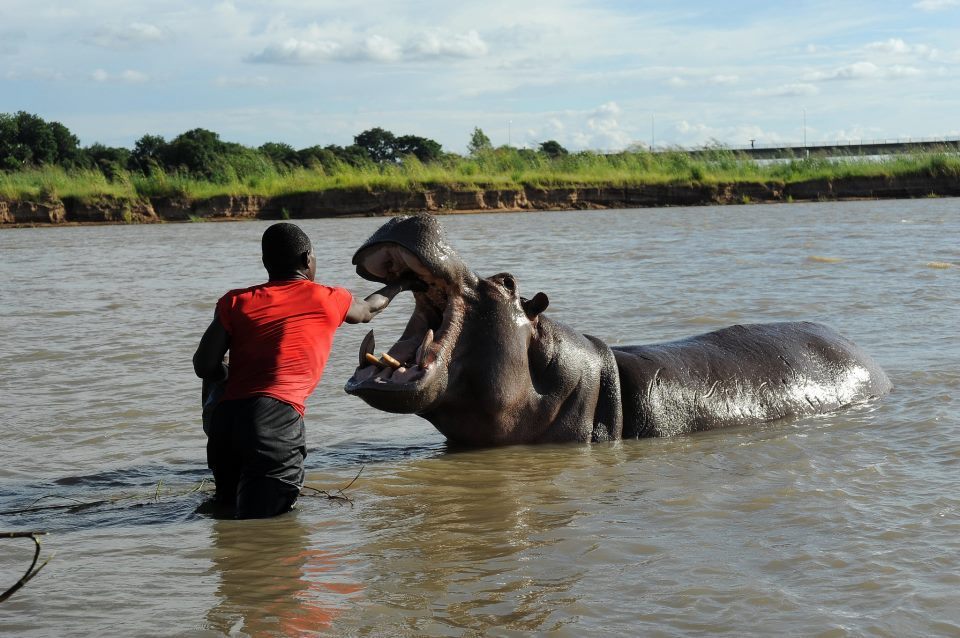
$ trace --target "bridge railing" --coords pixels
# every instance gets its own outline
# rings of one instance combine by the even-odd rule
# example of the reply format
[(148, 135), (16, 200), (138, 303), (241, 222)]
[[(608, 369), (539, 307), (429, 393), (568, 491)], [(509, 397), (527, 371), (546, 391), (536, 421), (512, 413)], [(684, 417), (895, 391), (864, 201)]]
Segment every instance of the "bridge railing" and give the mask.
[[(909, 137), (908, 138), (852, 139), (828, 141), (802, 142), (760, 143), (741, 145), (722, 146), (721, 149), (739, 151), (802, 148), (810, 149), (840, 147), (876, 146), (891, 145), (921, 144), (930, 145), (940, 144), (953, 146), (960, 145), (960, 138), (924, 137)], [(710, 150), (711, 147), (702, 147), (694, 150)]]

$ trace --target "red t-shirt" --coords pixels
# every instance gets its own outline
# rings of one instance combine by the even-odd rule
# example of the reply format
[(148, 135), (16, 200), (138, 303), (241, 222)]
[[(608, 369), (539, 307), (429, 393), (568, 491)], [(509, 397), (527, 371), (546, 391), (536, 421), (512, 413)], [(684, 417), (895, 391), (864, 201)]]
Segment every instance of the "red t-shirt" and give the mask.
[(217, 302), (217, 316), (230, 337), (230, 370), (223, 400), (237, 399), (260, 395), (269, 396), (290, 404), (303, 415), (306, 399), (319, 382), (331, 348), (335, 331), (343, 322), (352, 302), (352, 294), (344, 288), (327, 287), (308, 280), (288, 280), (271, 282), (244, 289), (231, 290)]

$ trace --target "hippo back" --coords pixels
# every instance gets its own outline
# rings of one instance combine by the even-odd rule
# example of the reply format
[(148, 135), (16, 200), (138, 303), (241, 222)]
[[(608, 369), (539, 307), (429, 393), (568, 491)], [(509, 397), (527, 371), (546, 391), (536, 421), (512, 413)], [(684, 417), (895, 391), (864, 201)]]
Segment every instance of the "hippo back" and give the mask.
[(639, 346), (616, 346), (612, 348), (619, 370), (623, 404), (623, 437), (664, 436), (828, 412), (888, 393), (893, 387), (883, 370), (855, 344), (826, 326), (807, 322), (737, 325), (670, 343)]

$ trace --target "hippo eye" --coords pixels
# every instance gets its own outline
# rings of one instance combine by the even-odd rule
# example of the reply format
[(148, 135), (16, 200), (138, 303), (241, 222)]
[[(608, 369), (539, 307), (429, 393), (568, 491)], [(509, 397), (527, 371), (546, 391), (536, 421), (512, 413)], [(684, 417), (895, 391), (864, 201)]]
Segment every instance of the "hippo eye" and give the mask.
[(510, 292), (514, 294), (516, 286), (513, 278), (509, 276), (504, 276), (501, 281), (502, 285)]

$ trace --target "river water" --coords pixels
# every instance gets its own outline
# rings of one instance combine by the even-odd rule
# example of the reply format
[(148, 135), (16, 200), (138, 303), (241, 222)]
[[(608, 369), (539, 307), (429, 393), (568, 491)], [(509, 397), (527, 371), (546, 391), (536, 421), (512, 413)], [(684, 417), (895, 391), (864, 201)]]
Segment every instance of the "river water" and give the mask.
[[(552, 298), (548, 315), (618, 345), (680, 338), (734, 323), (804, 319), (825, 322), (856, 341), (885, 368), (897, 388), (881, 402), (831, 416), (668, 439), (447, 452), (442, 437), (419, 417), (382, 414), (342, 392), (367, 326), (342, 327), (322, 384), (308, 402), (308, 484), (332, 494), (351, 483), (344, 500), (309, 496), (290, 514), (267, 521), (214, 520), (195, 511), (210, 494), (191, 353), (225, 290), (260, 282), (259, 239), (266, 222), (24, 229), (0, 231), (0, 401), (4, 412), (0, 494), (0, 531), (44, 530), (45, 570), (0, 607), (0, 634), (14, 636), (216, 636), (220, 635), (473, 636), (755, 635), (856, 636), (960, 635), (960, 220), (958, 199), (454, 216), (442, 219), (455, 248), (482, 275), (511, 270), (526, 297), (543, 290)], [(351, 253), (384, 219), (303, 220), (316, 246), (320, 279), (366, 295), (375, 288), (352, 271)], [(33, 548), (27, 540), (0, 540), (0, 588), (15, 582), (28, 564)], [(398, 337), (413, 303), (400, 297), (373, 325), (383, 345)]]

